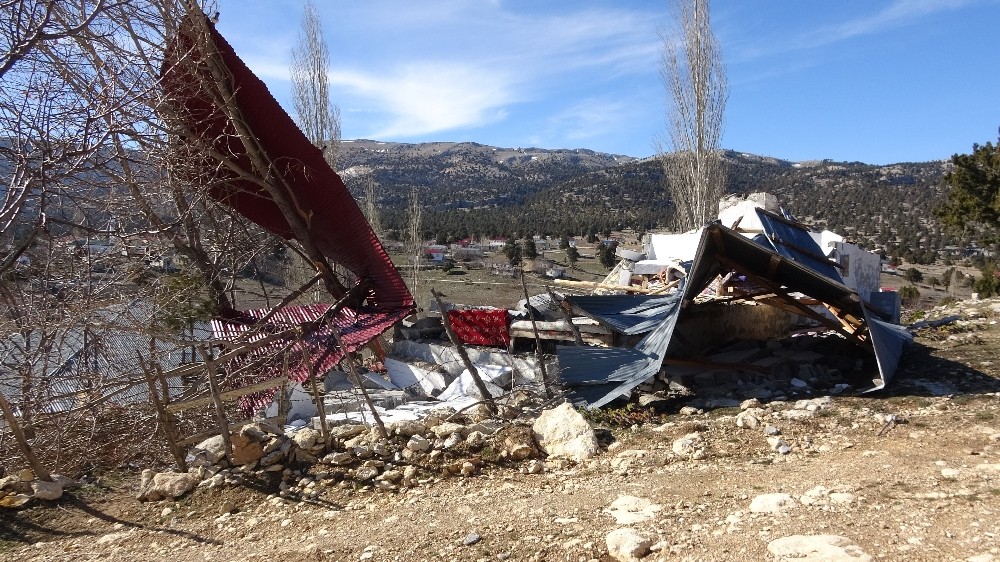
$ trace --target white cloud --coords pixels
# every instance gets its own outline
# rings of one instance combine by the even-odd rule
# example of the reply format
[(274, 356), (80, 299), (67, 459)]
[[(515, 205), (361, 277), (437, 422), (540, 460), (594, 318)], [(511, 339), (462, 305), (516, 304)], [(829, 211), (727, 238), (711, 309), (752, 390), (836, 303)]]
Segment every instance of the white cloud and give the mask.
[[(551, 95), (570, 96), (597, 88), (613, 88), (616, 77), (655, 72), (659, 46), (656, 12), (624, 8), (567, 10), (515, 8), (499, 0), (445, 0), (428, 5), (405, 2), (356, 3), (342, 8), (327, 23), (333, 66), (330, 74), (334, 100), (344, 112), (345, 135), (381, 138), (401, 138), (476, 127), (504, 121), (515, 103), (540, 101)], [(288, 62), (299, 20), (283, 10), (281, 22), (275, 20), (271, 40), (248, 41), (245, 35), (238, 50), (255, 72), (272, 86), (280, 99), (288, 87)], [(266, 15), (258, 14), (253, 26), (258, 29)]]
[(549, 123), (552, 133), (559, 137), (576, 143), (602, 137), (621, 128), (621, 123), (630, 121), (632, 116), (635, 112), (634, 105), (625, 100), (615, 100), (595, 97), (585, 99), (563, 110), (549, 119)]
[(838, 25), (826, 27), (799, 38), (800, 47), (813, 47), (822, 46), (859, 36), (869, 35), (904, 25), (939, 12), (959, 9), (965, 6), (976, 3), (981, 0), (896, 0), (881, 11), (868, 16), (851, 20)]
[(336, 72), (331, 75), (332, 86), (350, 91), (351, 100), (369, 100), (362, 110), (373, 112), (379, 121), (371, 125), (376, 128), (362, 135), (374, 138), (390, 138), (407, 137), (493, 123), (505, 118), (504, 106), (515, 101), (511, 78), (504, 73), (466, 63), (421, 62), (409, 64), (390, 74), (380, 75), (358, 72)]

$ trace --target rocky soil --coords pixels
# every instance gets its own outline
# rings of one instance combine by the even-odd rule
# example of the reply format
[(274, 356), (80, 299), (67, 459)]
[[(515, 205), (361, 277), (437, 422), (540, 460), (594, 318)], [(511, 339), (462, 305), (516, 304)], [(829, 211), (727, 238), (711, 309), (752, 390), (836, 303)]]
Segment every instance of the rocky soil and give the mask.
[(388, 442), (387, 458), (400, 460), (398, 468), (378, 460), (378, 450), (368, 460), (328, 457), (312, 467), (253, 471), (200, 474), (206, 484), (174, 500), (138, 501), (135, 496), (150, 483), (136, 470), (106, 475), (51, 502), (31, 502), (19, 509), (0, 510), (0, 558), (15, 560), (585, 560), (965, 560), (983, 562), (1000, 558), (1000, 327), (1000, 301), (978, 301), (933, 310), (927, 318), (960, 317), (958, 321), (920, 329), (894, 381), (881, 394), (825, 396), (794, 388), (784, 400), (760, 401), (731, 393), (736, 407), (687, 407), (659, 417), (629, 411), (592, 416), (591, 423), (635, 422), (598, 428), (599, 454), (581, 461), (507, 453), (498, 438), (430, 458), (440, 441), (485, 437), (490, 427), (469, 420), (455, 433), (426, 426), (422, 439), (400, 434)]

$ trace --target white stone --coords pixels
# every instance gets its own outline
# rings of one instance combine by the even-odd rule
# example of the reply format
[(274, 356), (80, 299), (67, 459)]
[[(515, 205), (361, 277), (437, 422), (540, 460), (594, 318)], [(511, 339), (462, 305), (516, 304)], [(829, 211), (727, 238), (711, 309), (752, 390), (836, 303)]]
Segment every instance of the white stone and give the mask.
[(188, 473), (178, 473), (164, 472), (154, 474), (145, 486), (140, 490), (140, 498), (147, 499), (153, 501), (165, 498), (176, 498), (181, 496), (191, 490), (198, 484), (198, 480), (195, 475)]
[(772, 493), (757, 496), (752, 501), (749, 508), (750, 512), (755, 513), (778, 513), (793, 508), (797, 505), (795, 500), (791, 495), (784, 493)]
[(217, 435), (204, 440), (195, 446), (193, 450), (197, 453), (200, 452), (205, 454), (208, 461), (214, 464), (218, 462), (225, 457), (225, 443), (222, 435)]
[(589, 424), (577, 410), (569, 403), (565, 403), (553, 409), (544, 410), (534, 422), (532, 428), (534, 435), (543, 451), (549, 455), (563, 457), (578, 462), (582, 462), (595, 456), (598, 452), (598, 443), (593, 430)]
[(782, 412), (781, 414), (783, 418), (796, 421), (813, 418), (817, 416), (817, 412), (812, 410), (800, 409), (792, 409)]
[(426, 425), (422, 421), (412, 420), (401, 420), (390, 424), (389, 428), (396, 434), (402, 436), (408, 437), (416, 435), (421, 435), (427, 431)]
[(615, 518), (617, 524), (624, 525), (629, 525), (646, 521), (654, 517), (661, 508), (661, 506), (653, 503), (647, 499), (628, 495), (619, 496), (605, 511), (605, 512)]
[(412, 435), (406, 446), (410, 450), (416, 452), (421, 452), (426, 453), (431, 449), (433, 445), (431, 441), (420, 435)]
[(950, 468), (945, 468), (940, 471), (942, 478), (952, 480), (958, 479), (961, 473), (960, 469)]
[(326, 455), (322, 460), (323, 462), (335, 465), (342, 466), (350, 464), (354, 461), (354, 457), (350, 453), (344, 452), (336, 452)]
[(42, 500), (55, 500), (60, 498), (63, 493), (63, 486), (58, 482), (49, 482), (38, 480), (31, 482), (31, 487), (35, 498)]
[(622, 562), (632, 562), (641, 559), (649, 554), (654, 541), (631, 528), (626, 527), (613, 530), (607, 535), (606, 543), (609, 555), (615, 560)]
[(443, 422), (430, 429), (436, 437), (444, 439), (454, 434), (462, 434), (465, 430), (465, 426), (463, 425), (451, 422)]
[(853, 494), (845, 492), (834, 492), (829, 495), (830, 502), (834, 504), (838, 504), (843, 505), (850, 504), (854, 502), (856, 498)]
[(742, 412), (736, 416), (736, 423), (737, 427), (741, 428), (756, 429), (760, 424), (760, 420), (756, 413), (756, 409), (752, 410), (747, 410)]
[(793, 535), (771, 541), (768, 545), (768, 551), (775, 556), (775, 562), (872, 562), (874, 559), (848, 538), (835, 535)]
[(302, 449), (309, 449), (322, 442), (322, 433), (319, 431), (311, 428), (305, 427), (295, 433), (292, 438), (295, 443)]
[(672, 445), (672, 450), (676, 455), (688, 458), (704, 458), (704, 449), (705, 443), (700, 433), (695, 432), (686, 435), (675, 440)]

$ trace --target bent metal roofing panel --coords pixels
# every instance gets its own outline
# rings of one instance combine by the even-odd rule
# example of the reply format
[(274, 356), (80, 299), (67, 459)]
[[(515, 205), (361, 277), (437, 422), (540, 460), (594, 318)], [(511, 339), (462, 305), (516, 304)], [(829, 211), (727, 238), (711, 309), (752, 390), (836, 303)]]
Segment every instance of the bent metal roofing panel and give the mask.
[[(415, 301), (340, 176), (328, 165), (321, 150), (312, 144), (269, 92), (265, 84), (249, 69), (201, 11), (192, 10), (183, 20), (166, 53), (161, 77), (172, 117), (182, 123), (190, 143), (210, 148), (214, 158), (205, 158), (193, 175), (212, 179), (207, 190), (211, 197), (277, 235), (289, 239), (297, 237), (285, 214), (292, 211), (303, 219), (309, 239), (325, 257), (349, 269), (357, 278), (372, 281), (368, 303), (381, 310), (411, 308)], [(216, 79), (221, 65), (225, 79)], [(258, 169), (261, 162), (267, 162), (267, 169)]]
[[(569, 389), (570, 399), (578, 404), (593, 407), (601, 407), (621, 397), (628, 397), (633, 389), (658, 373), (673, 335), (680, 309), (682, 289), (657, 299), (663, 299), (658, 305), (663, 308), (655, 317), (658, 321), (649, 333), (632, 349), (579, 346), (558, 346), (557, 353), (564, 382)], [(636, 300), (619, 296), (620, 306), (617, 311), (635, 310)], [(614, 297), (603, 303), (603, 310), (608, 314), (615, 312)]]

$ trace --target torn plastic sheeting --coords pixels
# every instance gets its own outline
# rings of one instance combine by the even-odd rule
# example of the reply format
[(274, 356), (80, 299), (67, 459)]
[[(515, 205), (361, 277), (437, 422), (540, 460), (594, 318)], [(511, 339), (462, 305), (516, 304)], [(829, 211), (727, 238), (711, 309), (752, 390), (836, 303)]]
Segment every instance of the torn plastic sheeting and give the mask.
[[(491, 396), (497, 397), (507, 392), (511, 385), (511, 377), (512, 369), (506, 366), (493, 365), (475, 367)], [(477, 401), (483, 398), (477, 388), (470, 372), (466, 370), (457, 378), (439, 395), (438, 399), (446, 402), (456, 400), (462, 400), (466, 398), (471, 398)]]
[(392, 358), (387, 358), (385, 362), (388, 375), (393, 384), (400, 388), (407, 389), (420, 389), (420, 394), (427, 396), (433, 396), (447, 388), (447, 382), (443, 374), (435, 371), (426, 369)]
[[(443, 343), (404, 341), (394, 343), (393, 355), (401, 359), (412, 358), (438, 365), (446, 372), (448, 381), (458, 376), (465, 370), (463, 361), (454, 347)], [(539, 370), (537, 359), (533, 356), (516, 355), (490, 348), (470, 347), (465, 350), (473, 365), (504, 365), (513, 368), (516, 385), (536, 383), (535, 375)], [(548, 371), (553, 373), (556, 368), (553, 361), (546, 364)]]

